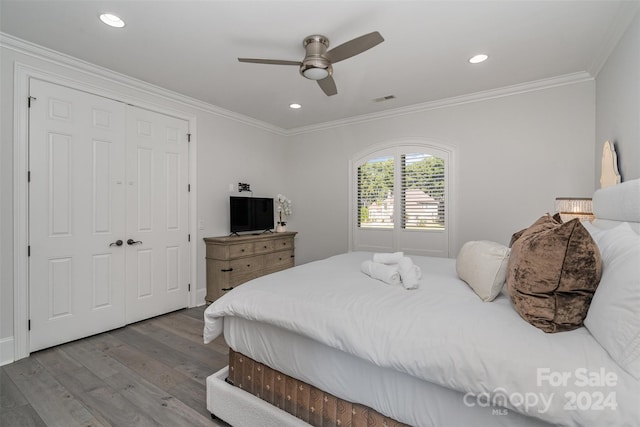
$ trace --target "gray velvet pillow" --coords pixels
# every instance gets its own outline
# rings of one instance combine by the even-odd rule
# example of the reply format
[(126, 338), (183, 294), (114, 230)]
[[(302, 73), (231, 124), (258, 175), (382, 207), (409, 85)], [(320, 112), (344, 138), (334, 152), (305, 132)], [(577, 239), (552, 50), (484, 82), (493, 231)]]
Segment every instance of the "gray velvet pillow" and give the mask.
[(524, 319), (534, 326), (546, 332), (557, 332), (575, 329), (582, 325), (594, 293), (600, 280), (602, 270), (600, 253), (596, 244), (589, 233), (577, 219), (561, 224), (546, 214), (524, 231), (513, 243), (507, 269), (507, 290), (515, 308)]

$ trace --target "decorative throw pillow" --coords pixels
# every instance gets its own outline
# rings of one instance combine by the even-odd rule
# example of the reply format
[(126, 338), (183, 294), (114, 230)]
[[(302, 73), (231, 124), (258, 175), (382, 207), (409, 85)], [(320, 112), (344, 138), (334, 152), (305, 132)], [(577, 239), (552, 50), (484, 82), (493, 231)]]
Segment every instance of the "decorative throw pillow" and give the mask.
[(515, 308), (522, 317), (534, 326), (546, 332), (556, 332), (572, 330), (581, 326), (586, 315), (593, 295), (600, 280), (602, 269), (600, 253), (596, 244), (588, 232), (577, 218), (559, 225), (550, 215), (545, 215), (523, 232), (519, 239), (514, 242), (507, 267), (507, 289)]
[(463, 245), (456, 260), (456, 268), (459, 278), (466, 282), (483, 301), (490, 301), (494, 300), (501, 290), (505, 282), (507, 265), (510, 249), (498, 243), (487, 241), (469, 241)]
[[(510, 248), (511, 248), (517, 239), (521, 237), (523, 233), (528, 229), (526, 228), (525, 228), (513, 234), (510, 240), (509, 247)], [(564, 223), (563, 222), (559, 213), (555, 213), (551, 218), (557, 223), (560, 224)]]
[(612, 229), (601, 231), (597, 239), (602, 254), (603, 272), (601, 281), (594, 296), (584, 324), (598, 342), (620, 366), (635, 378), (640, 381), (640, 236), (634, 232), (626, 222)]

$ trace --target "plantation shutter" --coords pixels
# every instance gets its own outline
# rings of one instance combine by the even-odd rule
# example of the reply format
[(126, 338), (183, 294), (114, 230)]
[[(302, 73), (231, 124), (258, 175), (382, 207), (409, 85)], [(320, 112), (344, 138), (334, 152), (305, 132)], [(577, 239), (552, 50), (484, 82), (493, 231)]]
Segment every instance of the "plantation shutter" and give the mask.
[(357, 168), (357, 204), (358, 202), (357, 224), (359, 228), (394, 228), (394, 160), (393, 156), (387, 156), (369, 160)]
[(445, 226), (445, 163), (443, 159), (424, 153), (413, 153), (400, 155), (401, 167), (401, 206), (402, 210), (401, 225), (402, 229), (444, 230)]
[(451, 176), (452, 152), (444, 147), (411, 140), (404, 142), (393, 143), (362, 155), (351, 160), (350, 221), (350, 250), (374, 252), (386, 252), (405, 251), (412, 254), (430, 256), (449, 256), (450, 204), (451, 181), (447, 178)]

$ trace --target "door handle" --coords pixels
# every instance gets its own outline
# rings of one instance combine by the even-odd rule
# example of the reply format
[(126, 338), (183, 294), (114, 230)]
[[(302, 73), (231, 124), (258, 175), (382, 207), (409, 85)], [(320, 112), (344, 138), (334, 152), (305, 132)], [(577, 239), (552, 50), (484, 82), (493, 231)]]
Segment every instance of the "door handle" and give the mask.
[(127, 240), (127, 244), (129, 245), (140, 244), (144, 243), (141, 241), (136, 241), (130, 238), (130, 239)]
[(109, 247), (114, 246), (121, 246), (123, 245), (123, 241), (119, 239), (119, 240), (116, 241), (109, 244)]

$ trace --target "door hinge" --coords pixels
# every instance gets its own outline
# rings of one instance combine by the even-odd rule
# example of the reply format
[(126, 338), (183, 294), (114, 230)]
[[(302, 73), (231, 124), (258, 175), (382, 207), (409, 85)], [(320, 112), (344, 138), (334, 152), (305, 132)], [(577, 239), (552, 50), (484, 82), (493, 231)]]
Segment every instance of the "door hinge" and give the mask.
[(37, 98), (32, 96), (28, 96), (28, 108), (31, 108), (32, 103), (32, 99), (33, 101), (37, 100)]
[(192, 285), (188, 284), (188, 292), (192, 291), (191, 290), (191, 286)]
[(31, 328), (31, 321), (32, 320), (28, 319), (28, 329), (30, 332)]
[(29, 182), (30, 184), (31, 180), (31, 173), (29, 170), (27, 173), (27, 182)]
[(189, 133), (187, 133), (187, 142), (190, 142), (191, 140), (191, 134)]
[(190, 192), (191, 188), (190, 184), (188, 184), (188, 192)]
[(30, 245), (29, 244), (27, 248), (28, 256), (29, 258), (31, 254), (31, 252)]
[(190, 242), (190, 234), (188, 234), (188, 242)]

